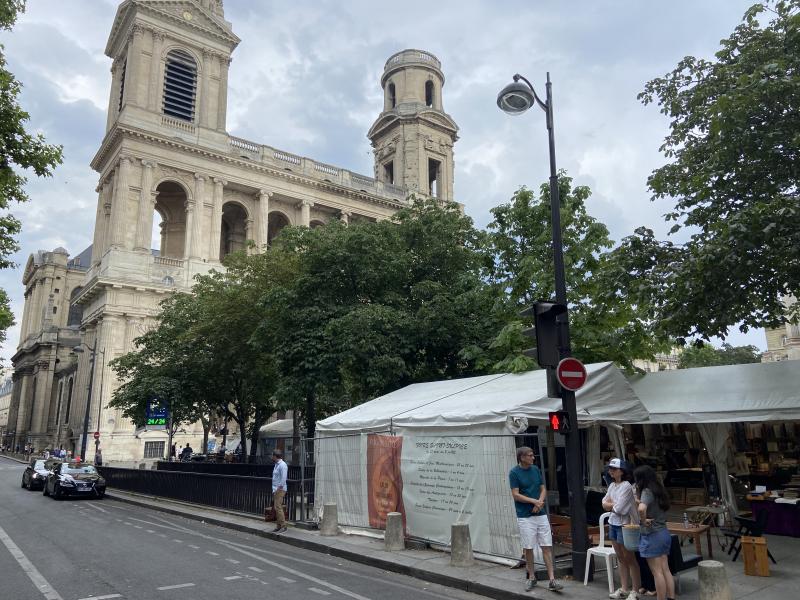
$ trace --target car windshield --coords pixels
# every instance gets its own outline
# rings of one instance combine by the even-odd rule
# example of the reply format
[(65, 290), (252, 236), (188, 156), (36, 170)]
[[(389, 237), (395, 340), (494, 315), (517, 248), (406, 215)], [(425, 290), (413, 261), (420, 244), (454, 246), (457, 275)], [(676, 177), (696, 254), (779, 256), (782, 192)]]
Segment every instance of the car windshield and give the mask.
[(96, 474), (97, 472), (95, 468), (91, 465), (63, 465), (61, 472), (63, 474)]
[(33, 463), (32, 468), (36, 470), (45, 468), (45, 461), (43, 460), (36, 460), (34, 464)]

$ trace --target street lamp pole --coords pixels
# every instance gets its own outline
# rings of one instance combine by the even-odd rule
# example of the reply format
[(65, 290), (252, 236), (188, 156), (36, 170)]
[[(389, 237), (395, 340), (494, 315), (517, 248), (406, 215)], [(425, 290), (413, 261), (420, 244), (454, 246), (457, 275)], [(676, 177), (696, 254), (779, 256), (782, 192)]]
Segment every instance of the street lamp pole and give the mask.
[[(90, 407), (92, 396), (93, 380), (97, 346), (97, 338), (95, 338), (93, 345), (90, 349), (90, 371), (88, 388), (87, 399), (84, 417), (80, 457), (82, 462), (86, 460), (86, 453), (88, 434), (88, 430), (90, 414)], [(76, 346), (72, 351), (79, 352), (84, 352), (80, 346)]]
[[(556, 302), (567, 307), (567, 301), (562, 234), (560, 220), (560, 203), (555, 151), (552, 86), (548, 71), (546, 85), (546, 98), (544, 102), (539, 98), (530, 82), (523, 75), (515, 74), (512, 83), (505, 87), (498, 96), (497, 102), (500, 109), (509, 114), (515, 115), (523, 113), (536, 103), (546, 114), (549, 146), (551, 224)], [(568, 492), (571, 517), (572, 557), (573, 575), (583, 574), (587, 557), (588, 541), (583, 478), (583, 468), (577, 417), (575, 393), (560, 386), (557, 381), (554, 367), (548, 367), (548, 390), (553, 389), (559, 390), (563, 410), (568, 411), (570, 422), (576, 425), (565, 435)], [(559, 320), (559, 352), (562, 359), (571, 356), (568, 310)]]

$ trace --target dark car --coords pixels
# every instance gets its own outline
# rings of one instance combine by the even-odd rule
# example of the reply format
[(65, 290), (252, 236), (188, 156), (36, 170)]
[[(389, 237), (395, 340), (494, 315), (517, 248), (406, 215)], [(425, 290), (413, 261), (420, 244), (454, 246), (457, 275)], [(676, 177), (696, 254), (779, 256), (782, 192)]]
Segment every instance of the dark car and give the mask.
[(47, 478), (43, 490), (43, 495), (51, 496), (55, 499), (60, 499), (66, 496), (77, 496), (102, 498), (106, 490), (106, 483), (94, 466), (83, 463), (70, 462), (57, 464)]
[(28, 488), (31, 492), (35, 489), (43, 489), (47, 476), (57, 462), (55, 461), (40, 459), (32, 459), (30, 463), (26, 468), (22, 476), (21, 488)]

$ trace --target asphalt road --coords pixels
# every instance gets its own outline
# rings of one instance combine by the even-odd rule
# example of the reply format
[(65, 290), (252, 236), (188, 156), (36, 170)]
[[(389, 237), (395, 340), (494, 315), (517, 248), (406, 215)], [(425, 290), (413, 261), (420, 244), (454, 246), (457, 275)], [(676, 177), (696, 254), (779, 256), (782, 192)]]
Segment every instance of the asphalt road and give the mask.
[(114, 598), (149, 600), (237, 600), (274, 599), (346, 600), (480, 600), (480, 596), (429, 583), (262, 538), (107, 499), (70, 499), (59, 501), (19, 487), (24, 465), (0, 456), (0, 600), (109, 600)]

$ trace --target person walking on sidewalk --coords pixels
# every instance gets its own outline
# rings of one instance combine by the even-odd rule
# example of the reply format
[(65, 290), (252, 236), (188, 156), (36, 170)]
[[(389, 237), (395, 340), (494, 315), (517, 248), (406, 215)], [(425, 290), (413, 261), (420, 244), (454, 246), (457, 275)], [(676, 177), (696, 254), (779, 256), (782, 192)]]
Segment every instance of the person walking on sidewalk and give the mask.
[(608, 464), (608, 473), (613, 479), (602, 502), (603, 509), (611, 512), (609, 519), (609, 537), (619, 562), (619, 571), (621, 587), (609, 595), (611, 599), (638, 600), (637, 592), (641, 586), (641, 572), (634, 552), (627, 550), (624, 545), (622, 531), (623, 525), (638, 524), (639, 520), (638, 510), (633, 487), (628, 479), (630, 474), (625, 463), (619, 458), (612, 458)]
[(539, 468), (533, 464), (535, 460), (534, 452), (531, 448), (523, 446), (517, 449), (517, 465), (510, 470), (509, 481), (516, 511), (522, 547), (524, 551), (528, 576), (525, 587), (526, 591), (532, 590), (536, 583), (533, 549), (535, 543), (540, 546), (547, 570), (549, 581), (548, 591), (560, 591), (564, 587), (555, 580), (552, 547), (552, 535), (548, 515), (546, 499), (547, 495), (542, 474)]
[(276, 516), (276, 524), (275, 533), (282, 533), (287, 531), (285, 516), (283, 512), (283, 503), (286, 491), (288, 468), (285, 462), (282, 458), (283, 452), (279, 449), (274, 449), (272, 455), (274, 466), (272, 477), (273, 508)]

